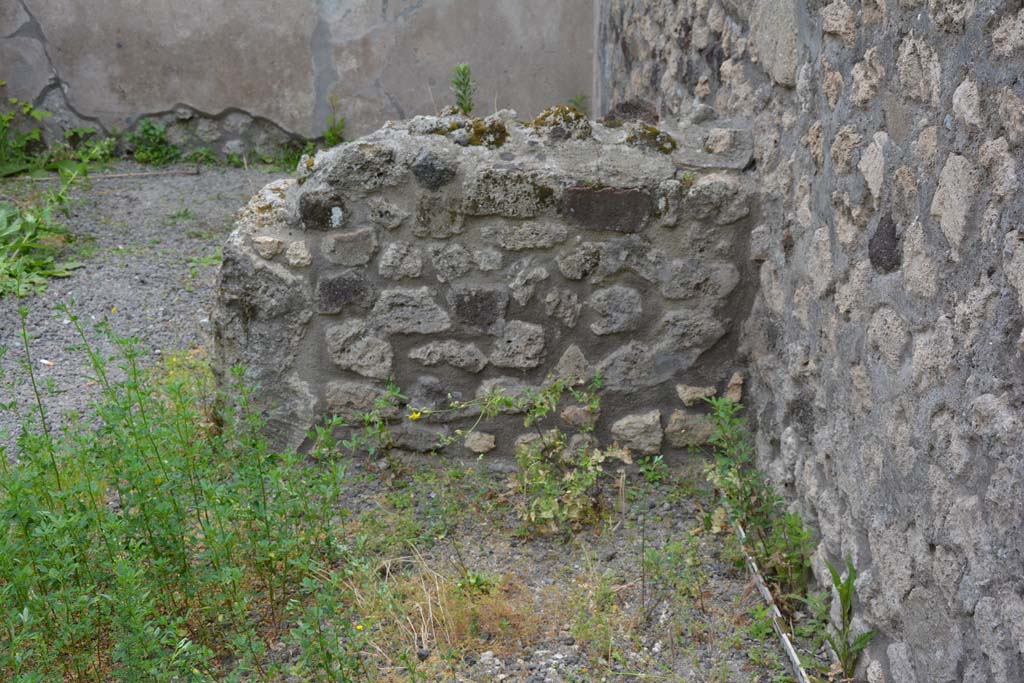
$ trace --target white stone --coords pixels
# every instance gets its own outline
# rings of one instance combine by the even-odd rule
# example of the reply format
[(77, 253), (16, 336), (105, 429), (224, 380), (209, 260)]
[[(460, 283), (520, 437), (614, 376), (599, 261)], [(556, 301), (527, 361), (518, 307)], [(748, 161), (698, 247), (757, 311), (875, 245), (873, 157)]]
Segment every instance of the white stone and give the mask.
[(284, 248), (282, 240), (269, 236), (262, 235), (253, 237), (252, 242), (254, 248), (259, 255), (264, 259), (270, 260), (282, 252)]
[(865, 149), (858, 164), (858, 168), (863, 176), (870, 192), (877, 205), (881, 197), (882, 186), (885, 179), (886, 164), (885, 153), (890, 140), (886, 132), (879, 132), (874, 134), (872, 143)]
[(312, 256), (304, 240), (301, 240), (290, 243), (286, 251), (285, 256), (288, 263), (291, 267), (301, 268), (310, 266), (312, 262)]
[(473, 453), (478, 454), (488, 453), (496, 448), (496, 439), (494, 435), (488, 433), (476, 431), (472, 431), (464, 437), (463, 442), (464, 447)]
[(954, 92), (952, 102), (954, 114), (965, 123), (976, 126), (980, 126), (982, 122), (977, 84), (971, 79), (967, 77), (957, 88)]
[(656, 454), (660, 452), (663, 438), (663, 433), (661, 425), (661, 411), (656, 409), (645, 413), (630, 415), (622, 418), (614, 423), (611, 428), (611, 434), (621, 446), (642, 454)]
[(973, 201), (977, 184), (976, 172), (971, 162), (964, 157), (956, 154), (949, 154), (940, 175), (939, 182), (930, 207), (931, 215), (937, 217), (951, 250), (950, 255), (953, 261), (959, 261), (959, 250), (965, 236), (967, 220)]
[(714, 386), (694, 386), (683, 384), (676, 384), (676, 393), (684, 405), (689, 407), (703, 403), (703, 399), (716, 395), (717, 391)]

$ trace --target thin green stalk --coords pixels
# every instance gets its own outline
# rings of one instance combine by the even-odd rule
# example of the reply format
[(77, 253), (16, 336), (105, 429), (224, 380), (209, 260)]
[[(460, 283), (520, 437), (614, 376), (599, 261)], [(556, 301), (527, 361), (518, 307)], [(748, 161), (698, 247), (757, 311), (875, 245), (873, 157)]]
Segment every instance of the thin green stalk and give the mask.
[(36, 380), (33, 368), (26, 322), (28, 314), (28, 308), (20, 305), (19, 310), (21, 338), (26, 358), (26, 367), (31, 384), (42, 428), (46, 438), (46, 448), (55, 477), (58, 493), (63, 490), (62, 482), (53, 447), (52, 439), (46, 419), (46, 414), (41, 399), (41, 395)]

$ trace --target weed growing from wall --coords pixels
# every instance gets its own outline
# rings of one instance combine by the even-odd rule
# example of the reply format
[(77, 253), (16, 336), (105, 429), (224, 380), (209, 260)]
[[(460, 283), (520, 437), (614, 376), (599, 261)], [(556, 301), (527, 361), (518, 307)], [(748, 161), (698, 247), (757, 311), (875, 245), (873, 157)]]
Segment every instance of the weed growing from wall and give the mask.
[(134, 159), (141, 163), (160, 166), (169, 164), (179, 160), (182, 152), (168, 141), (165, 126), (145, 118), (140, 120), (135, 130), (125, 135), (125, 142), (131, 150)]
[(329, 99), (329, 104), (331, 111), (327, 118), (323, 136), (325, 144), (329, 147), (335, 146), (344, 142), (344, 138), (346, 119), (339, 114), (340, 100), (336, 95), (332, 95)]
[(472, 81), (470, 68), (468, 64), (460, 63), (455, 66), (451, 83), (451, 89), (454, 95), (457, 109), (463, 114), (467, 116), (471, 115), (474, 109), (474, 98), (477, 88), (476, 84)]
[(826, 561), (834, 588), (840, 600), (840, 623), (831, 631), (827, 621), (827, 609), (820, 594), (807, 595), (810, 575), (810, 558), (817, 544), (798, 514), (786, 512), (783, 501), (754, 463), (754, 454), (744, 418), (739, 416), (744, 407), (725, 397), (706, 398), (712, 409), (709, 419), (714, 428), (712, 439), (715, 462), (706, 467), (707, 476), (724, 498), (734, 521), (743, 526), (747, 532), (748, 550), (764, 573), (781, 608), (791, 614), (797, 602), (805, 604), (811, 611), (811, 630), (800, 634), (818, 643), (827, 641), (836, 655), (840, 672), (847, 680), (852, 677), (859, 654), (871, 641), (875, 631), (868, 631), (853, 637), (851, 629), (856, 570), (847, 559), (847, 577), (842, 579), (838, 571)]

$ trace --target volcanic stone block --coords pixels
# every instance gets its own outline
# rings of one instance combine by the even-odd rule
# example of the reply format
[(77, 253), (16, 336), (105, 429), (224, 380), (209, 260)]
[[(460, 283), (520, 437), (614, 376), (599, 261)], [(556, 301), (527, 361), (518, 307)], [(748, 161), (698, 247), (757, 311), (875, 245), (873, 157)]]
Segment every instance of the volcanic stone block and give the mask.
[(348, 269), (343, 271), (325, 272), (319, 279), (317, 287), (317, 301), (318, 311), (323, 314), (335, 314), (340, 313), (348, 306), (364, 309), (369, 307), (373, 303), (375, 291), (362, 272), (356, 270)]
[(571, 280), (581, 280), (597, 270), (601, 259), (601, 251), (598, 245), (587, 242), (576, 248), (560, 253), (556, 258), (559, 269), (563, 276)]
[(468, 331), (492, 335), (498, 335), (502, 333), (505, 323), (505, 315), (509, 300), (508, 290), (499, 286), (454, 285), (449, 289), (447, 304), (457, 325)]
[(457, 172), (457, 167), (455, 163), (442, 157), (434, 152), (428, 150), (420, 153), (412, 164), (412, 172), (418, 183), (423, 187), (430, 190), (437, 190), (454, 180)]
[(329, 159), (324, 165), (327, 169), (325, 181), (334, 187), (343, 188), (354, 188), (366, 192), (397, 184), (401, 180), (402, 170), (395, 162), (395, 150), (375, 143), (359, 141), (349, 144), (337, 146), (326, 153)]
[(510, 285), (511, 297), (520, 305), (525, 307), (533, 297), (538, 283), (548, 279), (549, 275), (547, 269), (541, 266), (531, 267), (531, 262), (528, 258), (519, 264), (519, 270)]
[(435, 302), (432, 290), (426, 287), (406, 289), (391, 289), (382, 291), (370, 314), (370, 326), (385, 333), (427, 334), (445, 331), (451, 327), (449, 314)]
[(655, 356), (653, 351), (647, 344), (637, 341), (631, 341), (610, 354), (598, 364), (598, 370), (603, 380), (603, 386), (611, 391), (632, 391), (649, 386), (656, 383), (655, 374)]
[(512, 251), (549, 248), (566, 240), (568, 236), (568, 228), (563, 224), (552, 221), (530, 220), (528, 221), (507, 221), (485, 225), (481, 230), (481, 234), (484, 239), (496, 243), (505, 249)]
[(434, 366), (442, 363), (474, 373), (481, 371), (487, 364), (487, 358), (475, 344), (465, 344), (450, 340), (433, 342), (412, 350), (409, 355), (410, 359), (415, 360), (427, 366)]
[(404, 221), (408, 218), (409, 212), (390, 202), (379, 198), (374, 198), (369, 201), (369, 213), (368, 217), (371, 223), (388, 230), (394, 230), (400, 227)]
[(531, 218), (553, 203), (554, 190), (543, 183), (538, 173), (496, 168), (483, 168), (468, 181), (463, 210), (467, 215), (496, 215), (512, 218)]
[(509, 321), (506, 325), (503, 335), (494, 343), (491, 354), (491, 363), (498, 367), (527, 369), (537, 367), (543, 362), (545, 354), (545, 336), (543, 326), (521, 321)]
[(587, 304), (599, 318), (590, 325), (591, 332), (598, 335), (607, 335), (636, 329), (642, 317), (643, 310), (641, 294), (635, 289), (618, 285), (595, 291), (591, 296)]
[(407, 242), (393, 242), (387, 245), (382, 253), (379, 261), (378, 272), (383, 277), (389, 279), (417, 278), (421, 274), (423, 260), (421, 250)]
[(472, 267), (472, 258), (469, 252), (459, 244), (449, 243), (444, 245), (437, 245), (430, 247), (430, 253), (432, 264), (438, 280), (443, 283), (449, 282), (466, 274)]
[[(384, 389), (376, 385), (361, 382), (343, 381), (335, 381), (327, 384), (325, 392), (328, 410), (330, 414), (345, 418), (350, 421), (361, 421), (362, 415), (374, 410), (378, 399), (385, 395)], [(399, 413), (398, 406), (388, 405), (381, 410), (382, 416), (390, 418), (397, 417)]]
[(302, 223), (306, 230), (322, 231), (343, 228), (347, 216), (345, 203), (340, 193), (333, 189), (306, 191), (299, 197), (299, 213)]
[(620, 445), (642, 454), (656, 454), (660, 452), (663, 438), (660, 410), (655, 409), (644, 413), (629, 415), (613, 423), (611, 430), (612, 435)]
[(563, 202), (563, 213), (576, 223), (588, 229), (631, 233), (640, 232), (646, 225), (651, 213), (651, 197), (647, 191), (637, 188), (595, 187), (587, 185), (567, 188)]
[(417, 207), (415, 224), (412, 233), (418, 237), (428, 237), (438, 239), (444, 239), (462, 233), (464, 220), (464, 216), (459, 209), (459, 204), (457, 200), (443, 195), (424, 195), (420, 200)]
[(582, 306), (576, 293), (567, 289), (556, 289), (548, 292), (544, 300), (545, 314), (560, 321), (567, 327), (572, 329), (576, 326)]
[(703, 220), (711, 220), (717, 225), (729, 225), (748, 215), (750, 211), (750, 194), (738, 176), (722, 173), (712, 173), (698, 177), (683, 202), (684, 212), (688, 216)]
[(678, 410), (674, 410), (670, 417), (669, 423), (665, 430), (665, 436), (669, 444), (677, 448), (686, 448), (700, 446), (708, 444), (714, 432), (714, 426), (703, 416)]
[(337, 265), (348, 266), (359, 266), (369, 263), (377, 249), (377, 240), (375, 231), (371, 228), (364, 228), (351, 232), (327, 235), (323, 241), (323, 252), (328, 261)]
[(367, 333), (365, 321), (357, 319), (350, 319), (338, 324), (328, 326), (325, 333), (328, 349), (334, 364), (340, 368), (351, 370), (366, 377), (378, 379), (387, 379), (392, 372), (393, 353), (391, 345), (386, 339)]

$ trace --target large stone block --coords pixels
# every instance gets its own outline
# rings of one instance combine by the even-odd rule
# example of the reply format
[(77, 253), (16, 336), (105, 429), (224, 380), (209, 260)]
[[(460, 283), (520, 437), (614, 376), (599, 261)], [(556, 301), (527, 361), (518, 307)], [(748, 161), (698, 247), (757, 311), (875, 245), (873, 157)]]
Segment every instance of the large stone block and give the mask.
[(581, 227), (593, 230), (632, 233), (640, 232), (646, 225), (651, 213), (652, 203), (650, 195), (644, 190), (636, 188), (597, 187), (589, 186), (569, 187), (565, 192), (563, 211), (568, 217)]
[(498, 367), (527, 369), (537, 367), (543, 362), (545, 355), (545, 329), (539, 325), (521, 321), (509, 321), (505, 326), (503, 334), (494, 343), (490, 358), (492, 364)]
[(376, 296), (376, 291), (363, 272), (349, 269), (338, 271), (326, 271), (320, 276), (317, 286), (317, 309), (322, 314), (335, 314), (343, 312), (348, 308), (365, 309), (371, 306)]
[(433, 291), (426, 287), (408, 289), (390, 289), (382, 291), (370, 314), (370, 325), (384, 333), (423, 334), (442, 332), (452, 327), (448, 313), (435, 300)]
[(588, 305), (595, 313), (596, 319), (590, 326), (591, 331), (597, 335), (607, 335), (635, 330), (640, 323), (643, 313), (642, 298), (640, 292), (633, 288), (616, 285), (611, 287), (597, 290), (592, 293), (588, 301)]
[(366, 377), (378, 379), (387, 379), (392, 372), (393, 352), (390, 344), (386, 339), (367, 332), (365, 320), (351, 319), (338, 324), (328, 326), (325, 331), (327, 346), (334, 364), (340, 368), (351, 370)]

